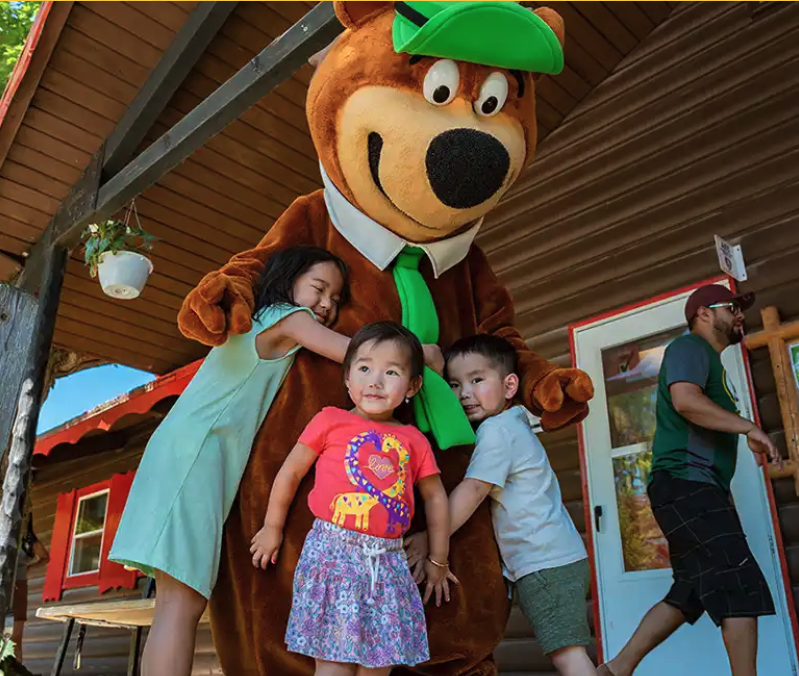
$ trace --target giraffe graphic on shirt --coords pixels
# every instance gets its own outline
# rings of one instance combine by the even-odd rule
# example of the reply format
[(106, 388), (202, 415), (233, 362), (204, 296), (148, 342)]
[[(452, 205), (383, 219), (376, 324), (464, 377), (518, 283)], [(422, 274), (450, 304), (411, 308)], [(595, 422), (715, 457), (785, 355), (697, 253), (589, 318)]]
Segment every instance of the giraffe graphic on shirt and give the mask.
[[(396, 436), (370, 431), (356, 436), (349, 442), (345, 458), (345, 470), (352, 484), (359, 488), (359, 491), (337, 495), (331, 504), (333, 512), (332, 522), (343, 527), (348, 516), (355, 516), (354, 529), (368, 531), (369, 514), (374, 507), (380, 504), (388, 511), (388, 529), (390, 533), (403, 532), (410, 524), (410, 507), (398, 497), (404, 494), (406, 487), (409, 453)], [(385, 490), (381, 490), (372, 484), (364, 473), (358, 456), (361, 449), (367, 443), (379, 450), (379, 454), (370, 455), (366, 461), (366, 466), (379, 478), (384, 478), (394, 472), (394, 467), (390, 460), (392, 453), (396, 453), (398, 458), (397, 480)]]

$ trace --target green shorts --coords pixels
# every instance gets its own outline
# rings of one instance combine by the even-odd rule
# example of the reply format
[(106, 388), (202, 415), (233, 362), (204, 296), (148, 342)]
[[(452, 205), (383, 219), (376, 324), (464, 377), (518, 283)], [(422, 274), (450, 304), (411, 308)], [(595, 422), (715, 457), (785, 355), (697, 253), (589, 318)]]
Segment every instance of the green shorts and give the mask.
[(587, 558), (574, 563), (554, 568), (546, 569), (532, 573), (520, 579), (515, 584), (521, 609), (532, 626), (536, 637), (544, 653), (548, 655), (560, 649), (572, 646), (587, 646), (592, 641), (586, 613), (586, 599), (590, 584), (590, 566)]

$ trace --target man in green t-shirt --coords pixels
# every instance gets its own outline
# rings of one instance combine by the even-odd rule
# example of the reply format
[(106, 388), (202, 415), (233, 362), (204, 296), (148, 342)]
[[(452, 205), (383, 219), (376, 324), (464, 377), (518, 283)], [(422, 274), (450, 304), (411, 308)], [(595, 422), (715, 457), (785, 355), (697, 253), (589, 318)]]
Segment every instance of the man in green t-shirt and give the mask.
[(738, 413), (737, 396), (719, 357), (727, 347), (740, 343), (743, 337), (743, 312), (754, 303), (754, 294), (736, 295), (721, 285), (707, 285), (696, 290), (689, 298), (684, 312), (691, 332), (673, 341), (666, 350), (659, 376), (652, 469), (648, 491), (653, 514), (667, 540), (674, 581), (666, 597), (649, 611), (632, 637), (616, 658), (598, 668), (599, 676), (630, 676), (644, 657), (685, 623), (694, 624), (705, 611), (721, 630), (734, 676), (756, 676), (757, 640), (757, 617), (775, 614), (773, 601), (764, 577), (749, 548), (730, 495), (730, 484), (736, 468), (739, 435), (745, 435), (750, 449), (759, 456), (766, 456), (780, 465), (780, 454), (766, 433)]

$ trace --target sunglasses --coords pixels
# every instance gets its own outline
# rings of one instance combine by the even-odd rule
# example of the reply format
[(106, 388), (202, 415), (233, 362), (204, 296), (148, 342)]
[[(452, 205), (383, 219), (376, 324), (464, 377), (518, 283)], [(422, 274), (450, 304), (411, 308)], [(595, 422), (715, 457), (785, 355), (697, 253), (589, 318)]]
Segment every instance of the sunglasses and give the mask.
[(734, 302), (723, 302), (714, 304), (707, 306), (711, 309), (720, 308), (729, 308), (730, 312), (734, 315), (744, 312), (738, 303)]

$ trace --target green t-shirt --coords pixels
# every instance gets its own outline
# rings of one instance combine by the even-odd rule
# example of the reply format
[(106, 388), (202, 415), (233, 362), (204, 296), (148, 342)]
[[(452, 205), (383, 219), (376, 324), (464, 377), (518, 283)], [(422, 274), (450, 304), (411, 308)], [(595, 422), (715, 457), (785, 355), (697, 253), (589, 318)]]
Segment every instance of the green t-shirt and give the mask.
[(719, 353), (703, 338), (694, 334), (688, 334), (673, 341), (666, 349), (659, 376), (656, 410), (656, 430), (653, 445), (652, 473), (659, 470), (666, 471), (676, 478), (715, 484), (728, 491), (736, 468), (738, 435), (706, 429), (690, 422), (674, 409), (670, 392), (670, 385), (681, 382), (692, 383), (700, 387), (708, 398), (726, 410), (738, 414), (737, 396), (722, 364)]

